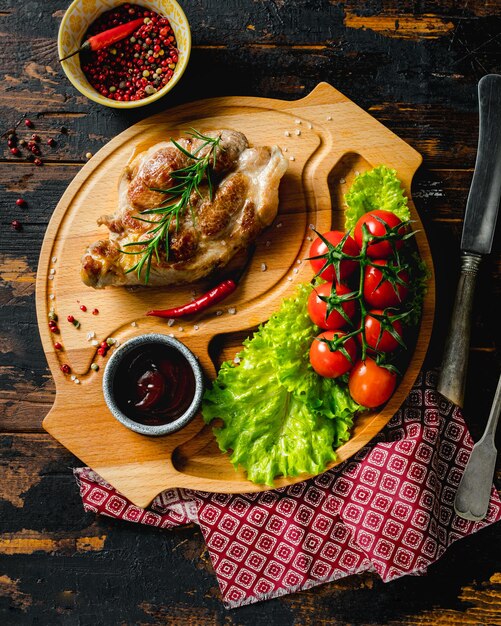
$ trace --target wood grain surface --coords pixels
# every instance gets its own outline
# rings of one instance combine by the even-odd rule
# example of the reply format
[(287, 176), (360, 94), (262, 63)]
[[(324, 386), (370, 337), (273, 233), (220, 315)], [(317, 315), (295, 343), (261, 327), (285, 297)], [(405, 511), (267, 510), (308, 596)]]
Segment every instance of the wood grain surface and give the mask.
[[(270, 487), (249, 482), (243, 470), (236, 472), (227, 456), (220, 453), (211, 427), (205, 427), (200, 413), (188, 427), (166, 437), (147, 437), (131, 432), (113, 418), (102, 395), (102, 374), (106, 359), (97, 359), (96, 348), (84, 340), (89, 329), (96, 333), (99, 341), (111, 336), (123, 342), (146, 332), (171, 333), (191, 348), (199, 359), (208, 380), (215, 379), (214, 354), (209, 356), (209, 348), (223, 333), (231, 343), (235, 333), (247, 332), (268, 319), (285, 297), (291, 297), (299, 283), (308, 282), (313, 272), (306, 259), (312, 240), (311, 226), (320, 232), (343, 227), (344, 195), (357, 175), (382, 163), (396, 169), (408, 197), (415, 172), (421, 162), (421, 155), (327, 83), (320, 83), (309, 95), (293, 102), (266, 98), (222, 97), (185, 104), (141, 121), (111, 140), (75, 177), (56, 208), (46, 232), (38, 265), (36, 303), (42, 344), (56, 383), (56, 401), (42, 426), (61, 443), (138, 506), (147, 506), (162, 490), (177, 487), (229, 493), (264, 491)], [(91, 291), (82, 284), (79, 268), (83, 249), (102, 234), (96, 220), (117, 206), (117, 181), (122, 177), (124, 162), (168, 136), (182, 135), (183, 128), (211, 129), (236, 128), (246, 135), (251, 145), (281, 145), (290, 165), (280, 185), (280, 204), (275, 221), (259, 236), (250, 264), (235, 294), (223, 305), (169, 327), (165, 321), (145, 317), (145, 311), (157, 307), (160, 298), (168, 308), (189, 301), (193, 290), (203, 293), (209, 286), (198, 283), (170, 288), (131, 290), (120, 288)], [(364, 413), (357, 418), (350, 440), (337, 449), (337, 459), (327, 467), (339, 464), (357, 452), (385, 426), (407, 396), (423, 364), (432, 331), (435, 297), (435, 285), (430, 248), (419, 216), (409, 196), (409, 207), (416, 232), (415, 243), (430, 273), (420, 326), (411, 361), (392, 399), (381, 410)], [(98, 316), (79, 314), (77, 304), (90, 298), (100, 312)], [(78, 377), (80, 402), (75, 404), (75, 383), (59, 369), (64, 361)], [(47, 319), (53, 309), (62, 321), (58, 336), (49, 331)], [(283, 487), (311, 477), (306, 474), (275, 479), (275, 487)], [(81, 326), (77, 329), (63, 320), (76, 309)], [(55, 340), (63, 341), (64, 351), (54, 349)], [(100, 362), (100, 373), (91, 370), (91, 362)], [(86, 430), (81, 429), (80, 415), (86, 414)], [(236, 310), (236, 314), (228, 315), (228, 306)]]
[[(501, 73), (501, 20), (499, 0), (398, 0), (345, 1), (311, 0), (188, 0), (182, 3), (192, 27), (195, 45), (186, 75), (170, 96), (150, 108), (122, 114), (89, 103), (69, 85), (57, 63), (55, 37), (67, 2), (62, 0), (28, 1), (0, 0), (0, 119), (5, 130), (27, 114), (44, 140), (52, 136), (58, 143), (54, 149), (43, 146), (45, 165), (39, 168), (11, 156), (5, 142), (0, 157), (0, 296), (1, 358), (0, 413), (0, 622), (8, 624), (133, 624), (288, 625), (351, 624), (364, 625), (501, 624), (501, 550), (497, 525), (454, 545), (424, 578), (407, 577), (385, 585), (374, 575), (353, 577), (290, 596), (229, 612), (224, 609), (200, 531), (195, 527), (162, 532), (102, 519), (83, 513), (71, 470), (79, 462), (41, 429), (41, 420), (53, 404), (55, 390), (38, 335), (34, 302), (35, 277), (40, 248), (48, 221), (63, 192), (85, 162), (85, 153), (96, 151), (128, 126), (168, 107), (205, 97), (241, 95), (295, 100), (307, 94), (321, 80), (329, 82), (414, 147), (425, 159), (413, 182), (412, 193), (430, 241), (436, 268), (437, 314), (427, 364), (439, 364), (458, 273), (461, 223), (475, 159), (477, 136), (476, 82), (487, 72)], [(499, 371), (501, 264), (499, 233), (491, 256), (483, 263), (476, 298), (465, 416), (475, 438), (479, 436), (487, 417)], [(231, 356), (246, 334), (221, 342), (219, 360)], [(11, 231), (12, 218), (23, 222), (23, 232)], [(16, 208), (15, 201), (20, 195), (28, 201), (27, 208)]]

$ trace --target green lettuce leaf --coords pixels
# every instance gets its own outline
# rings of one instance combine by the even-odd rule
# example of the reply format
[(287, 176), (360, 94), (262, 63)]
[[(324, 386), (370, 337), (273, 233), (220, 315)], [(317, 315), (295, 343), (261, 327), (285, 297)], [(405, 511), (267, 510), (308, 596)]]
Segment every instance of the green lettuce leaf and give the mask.
[(313, 339), (320, 333), (320, 329), (312, 323), (307, 312), (307, 301), (312, 288), (311, 284), (298, 285), (296, 298), (284, 301), (279, 313), (271, 318), (260, 330), (262, 337), (274, 347), (274, 358), (277, 378), (284, 387), (297, 398), (307, 403), (311, 407), (326, 417), (333, 418), (348, 419), (361, 407), (352, 400), (345, 384), (318, 376), (310, 365), (309, 352)]
[(306, 302), (313, 286), (300, 284), (295, 299), (284, 300), (280, 310), (249, 339), (244, 342), (244, 350), (239, 354), (240, 364), (224, 363), (212, 388), (205, 392), (202, 410), (204, 420), (208, 423), (219, 417), (225, 425), (213, 429), (222, 452), (231, 451), (230, 459), (236, 468), (240, 465), (246, 469), (248, 478), (254, 482), (272, 485), (276, 475), (294, 476), (304, 472), (315, 474), (321, 472), (327, 463), (335, 458), (334, 448), (348, 439), (354, 413), (360, 408), (351, 398), (345, 382), (322, 378), (313, 371), (309, 362), (309, 347), (319, 330), (310, 320), (306, 311)]
[(345, 227), (347, 231), (352, 230), (361, 216), (367, 212), (378, 209), (394, 212), (402, 221), (410, 220), (410, 214), (401, 184), (394, 169), (382, 165), (356, 177), (349, 191), (345, 196), (347, 207), (345, 213)]
[(279, 475), (294, 476), (303, 472), (320, 473), (328, 462), (336, 457), (332, 445), (334, 437), (334, 422), (316, 414), (304, 403), (297, 399), (280, 384), (273, 371), (273, 361), (269, 354), (262, 354), (260, 359), (245, 359), (237, 368), (228, 363), (223, 364), (213, 388), (205, 394), (203, 409), (204, 421), (209, 422), (216, 417), (223, 418), (224, 426), (214, 430), (220, 449), (224, 452), (231, 450), (230, 459), (236, 469), (241, 464), (247, 471), (248, 480), (273, 486), (273, 479)]
[[(238, 356), (241, 363), (237, 366), (232, 362), (223, 363), (213, 387), (205, 392), (202, 408), (203, 417), (207, 424), (218, 418), (223, 424), (213, 429), (221, 450), (228, 453), (235, 468), (243, 467), (251, 481), (272, 486), (274, 477), (321, 472), (327, 463), (335, 458), (334, 449), (349, 439), (354, 415), (363, 408), (356, 404), (349, 394), (346, 378), (332, 380), (318, 376), (313, 370), (309, 361), (310, 344), (320, 331), (311, 321), (307, 313), (307, 300), (313, 285), (299, 285), (295, 298), (284, 300), (280, 310), (249, 339), (244, 342), (244, 349)], [(410, 219), (407, 201), (395, 171), (384, 166), (380, 166), (358, 177), (345, 197), (348, 207), (345, 213), (346, 229), (351, 230), (361, 215), (373, 209), (390, 210), (403, 220)], [(416, 290), (411, 295), (416, 307), (416, 318), (420, 313), (424, 284), (423, 269), (420, 265), (416, 277)]]

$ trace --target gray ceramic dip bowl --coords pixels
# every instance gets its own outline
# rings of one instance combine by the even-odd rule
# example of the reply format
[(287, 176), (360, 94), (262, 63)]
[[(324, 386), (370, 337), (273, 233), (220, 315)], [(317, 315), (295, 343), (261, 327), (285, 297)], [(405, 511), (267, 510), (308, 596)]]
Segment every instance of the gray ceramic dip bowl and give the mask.
[[(200, 406), (204, 389), (202, 369), (196, 357), (183, 343), (172, 337), (157, 333), (151, 333), (132, 338), (117, 349), (110, 357), (105, 369), (103, 379), (103, 392), (106, 403), (112, 414), (118, 421), (131, 430), (140, 434), (152, 436), (164, 435), (176, 432), (188, 424), (196, 415)], [(141, 346), (164, 345), (179, 352), (187, 361), (193, 371), (195, 382), (195, 388), (193, 400), (185, 412), (175, 420), (166, 424), (156, 425), (146, 425), (135, 421), (126, 416), (120, 409), (114, 397), (114, 387), (115, 377), (124, 358), (133, 350)]]

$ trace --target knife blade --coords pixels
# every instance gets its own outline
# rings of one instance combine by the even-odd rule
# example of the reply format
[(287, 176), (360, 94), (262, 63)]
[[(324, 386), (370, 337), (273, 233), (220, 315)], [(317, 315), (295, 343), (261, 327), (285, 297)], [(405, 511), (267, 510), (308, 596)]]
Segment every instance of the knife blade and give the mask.
[(446, 340), (443, 359), (437, 388), (442, 395), (459, 406), (463, 406), (471, 331), (471, 317), (473, 306), (476, 279), (482, 256), (491, 252), (498, 212), (501, 193), (501, 75), (491, 74), (483, 77), (478, 83), (479, 117), (479, 134), (477, 154), (474, 172), (466, 207), (461, 243), (461, 272), (453, 308), (449, 333)]
[(501, 189), (501, 75), (487, 75), (481, 79), (478, 86), (479, 106), (479, 137), (477, 154), (474, 173), (468, 197), (464, 220), (461, 244), (461, 250), (478, 254), (487, 254), (491, 252), (498, 212)]

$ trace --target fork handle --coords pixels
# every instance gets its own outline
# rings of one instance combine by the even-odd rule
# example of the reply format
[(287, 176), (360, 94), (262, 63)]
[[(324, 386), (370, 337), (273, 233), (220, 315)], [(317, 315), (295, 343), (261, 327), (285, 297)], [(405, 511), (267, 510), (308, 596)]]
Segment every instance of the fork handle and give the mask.
[(501, 375), (500, 375), (497, 386), (492, 406), (486, 427), (485, 431), (482, 437), (482, 441), (484, 439), (490, 438), (494, 440), (495, 435), (499, 418), (501, 413)]
[(488, 421), (483, 436), (474, 446), (457, 491), (454, 504), (455, 511), (459, 516), (472, 521), (480, 521), (487, 515), (497, 455), (494, 438), (497, 425), (501, 410), (501, 376), (500, 376)]

